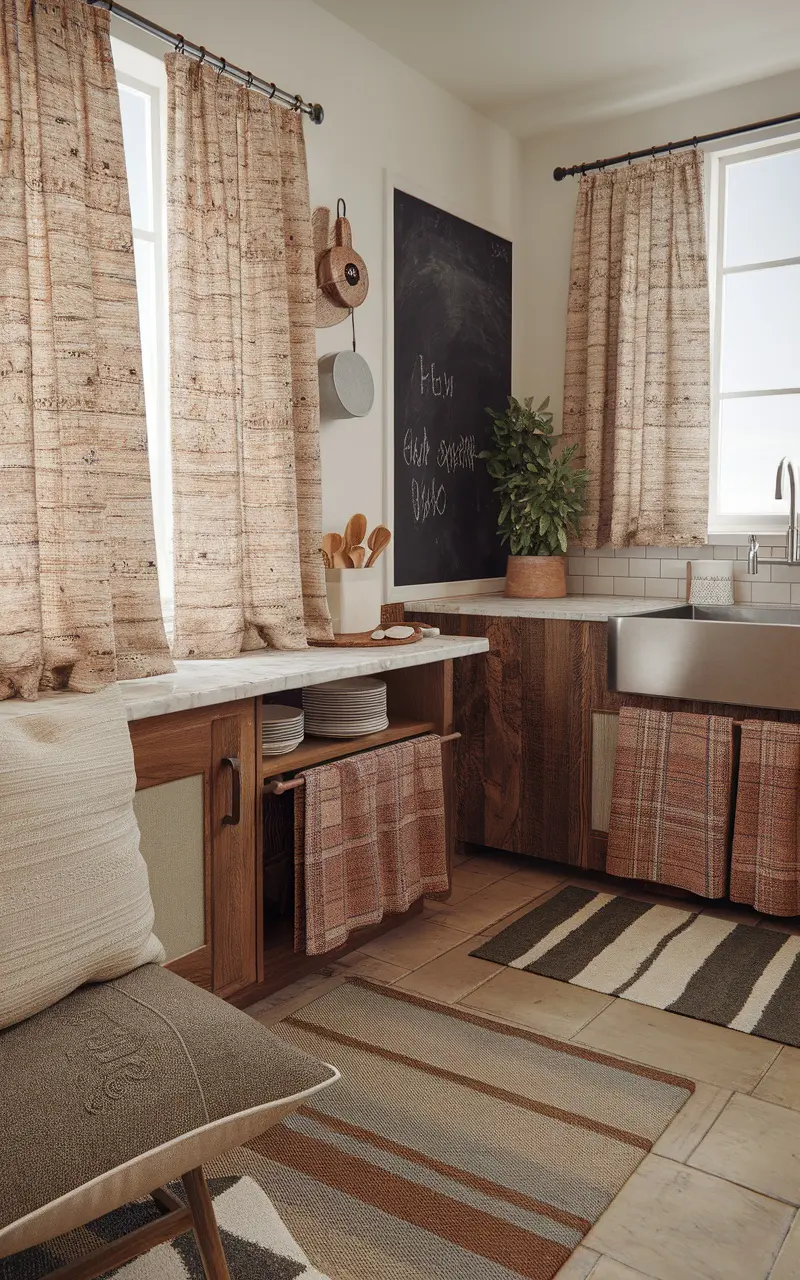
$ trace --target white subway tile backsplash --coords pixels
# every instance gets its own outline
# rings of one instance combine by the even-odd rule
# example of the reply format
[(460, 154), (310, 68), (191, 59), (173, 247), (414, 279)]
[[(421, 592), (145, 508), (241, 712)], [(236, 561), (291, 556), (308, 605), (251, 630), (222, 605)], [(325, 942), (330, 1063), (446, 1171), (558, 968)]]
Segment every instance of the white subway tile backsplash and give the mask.
[(645, 584), (645, 593), (647, 597), (661, 597), (673, 599), (677, 599), (679, 583), (676, 579), (647, 578)]
[[(570, 594), (608, 594), (684, 600), (686, 596), (686, 561), (714, 559), (733, 562), (735, 601), (743, 603), (767, 603), (800, 605), (800, 566), (770, 565), (763, 559), (756, 577), (747, 573), (747, 546), (743, 538), (741, 543), (732, 541), (711, 543), (703, 547), (653, 547), (595, 548), (570, 547), (568, 554), (568, 590)], [(771, 555), (783, 555), (784, 534), (758, 535), (765, 558)]]
[(586, 557), (582, 558), (569, 558), (567, 567), (570, 574), (574, 573), (584, 575), (597, 575), (598, 571), (598, 562), (596, 557)]
[(754, 581), (751, 598), (753, 603), (791, 603), (790, 583), (772, 583), (764, 584)]
[(796, 565), (774, 565), (770, 567), (771, 582), (775, 583), (800, 583), (800, 566)]
[(602, 576), (625, 576), (628, 572), (628, 565), (627, 560), (612, 558), (599, 558), (598, 563), (598, 573)]
[(676, 560), (661, 560), (661, 578), (672, 578), (685, 582), (687, 575), (687, 561), (682, 559)]
[(589, 595), (614, 595), (614, 579), (610, 577), (592, 576), (584, 576), (584, 594)]
[(768, 565), (760, 564), (757, 576), (748, 573), (747, 564), (737, 559), (734, 563), (733, 569), (734, 579), (737, 580), (749, 581), (751, 584), (757, 582), (769, 582), (771, 579), (771, 569)]

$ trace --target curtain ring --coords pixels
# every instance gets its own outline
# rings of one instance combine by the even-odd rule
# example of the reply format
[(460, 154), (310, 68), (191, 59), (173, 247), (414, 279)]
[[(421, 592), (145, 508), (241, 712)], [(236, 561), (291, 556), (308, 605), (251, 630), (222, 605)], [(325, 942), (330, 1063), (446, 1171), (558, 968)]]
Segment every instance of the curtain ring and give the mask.
[(277, 89), (275, 82), (270, 82), (270, 92), (268, 96), (270, 101), (273, 99), (276, 93)]
[(221, 76), (226, 70), (227, 64), (225, 58), (221, 56), (220, 61), (220, 65), (217, 71), (217, 77)]
[(200, 49), (200, 56), (198, 61), (198, 65), (202, 66), (206, 58), (207, 54), (205, 47), (201, 46)]
[(180, 54), (185, 54), (185, 46), (186, 42), (184, 36), (178, 32), (177, 38), (177, 42), (175, 51)]
[(248, 70), (247, 75), (247, 88), (252, 89), (253, 84), (254, 80), (254, 76), (252, 72)]
[(303, 103), (303, 99), (298, 93), (295, 97), (294, 102), (292, 106), (292, 110), (298, 112), (302, 109)]
[(630, 151), (627, 156), (627, 165), (630, 167), (632, 163), (632, 154)]
[(695, 135), (692, 140), (692, 144), (695, 149), (699, 144), (698, 143), (698, 137)]

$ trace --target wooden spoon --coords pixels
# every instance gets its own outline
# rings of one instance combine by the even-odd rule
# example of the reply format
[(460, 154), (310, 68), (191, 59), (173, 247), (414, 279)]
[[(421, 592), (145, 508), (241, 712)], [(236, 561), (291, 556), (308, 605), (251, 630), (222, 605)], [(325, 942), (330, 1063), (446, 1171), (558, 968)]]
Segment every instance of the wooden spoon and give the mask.
[(366, 568), (370, 568), (386, 548), (391, 540), (391, 532), (386, 526), (378, 525), (372, 530), (367, 541), (367, 544), (370, 550), (370, 554), (366, 562)]
[(344, 533), (344, 544), (340, 549), (346, 553), (350, 553), (352, 549), (362, 543), (367, 529), (367, 523), (366, 518), (363, 514), (357, 513), (352, 516), (348, 521)]
[(323, 556), (327, 556), (331, 566), (334, 566), (336, 553), (342, 550), (344, 543), (342, 536), (337, 532), (333, 533), (328, 533), (323, 536), (321, 545), (322, 547)]
[(361, 545), (351, 548), (349, 554), (355, 568), (362, 568), (364, 565), (366, 554), (365, 548)]
[(351, 569), (355, 567), (354, 562), (351, 556), (348, 552), (342, 550), (335, 553), (333, 563), (334, 567), (342, 569), (344, 568)]

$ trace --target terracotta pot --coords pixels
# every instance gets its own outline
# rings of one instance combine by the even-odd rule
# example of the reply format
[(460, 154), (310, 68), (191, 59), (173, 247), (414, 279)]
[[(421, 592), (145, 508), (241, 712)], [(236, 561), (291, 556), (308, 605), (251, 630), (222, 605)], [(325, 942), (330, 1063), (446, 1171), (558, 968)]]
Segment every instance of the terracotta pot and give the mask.
[(508, 556), (504, 593), (506, 597), (535, 599), (540, 598), (558, 598), (566, 596), (566, 578), (564, 557), (560, 555), (544, 556)]

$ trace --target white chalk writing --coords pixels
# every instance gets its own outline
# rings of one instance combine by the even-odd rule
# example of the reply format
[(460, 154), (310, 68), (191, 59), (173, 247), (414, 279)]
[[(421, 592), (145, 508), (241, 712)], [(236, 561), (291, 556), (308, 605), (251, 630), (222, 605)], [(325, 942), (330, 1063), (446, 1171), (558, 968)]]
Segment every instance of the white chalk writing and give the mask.
[(450, 473), (458, 469), (474, 470), (474, 465), (476, 454), (476, 443), (474, 435), (462, 435), (457, 439), (440, 441), (437, 453), (437, 465)]
[(430, 453), (430, 446), (427, 434), (425, 427), (421, 437), (414, 434), (410, 427), (405, 433), (403, 443), (403, 459), (407, 466), (425, 467)]
[(444, 514), (447, 503), (447, 497), (445, 487), (434, 480), (420, 484), (415, 478), (411, 483), (411, 499), (413, 516), (416, 523), (421, 523), (433, 516), (440, 516)]
[(439, 398), (444, 397), (453, 398), (454, 392), (454, 376), (436, 372), (436, 365), (432, 361), (426, 373), (424, 357), (419, 354), (420, 394), (430, 393)]

